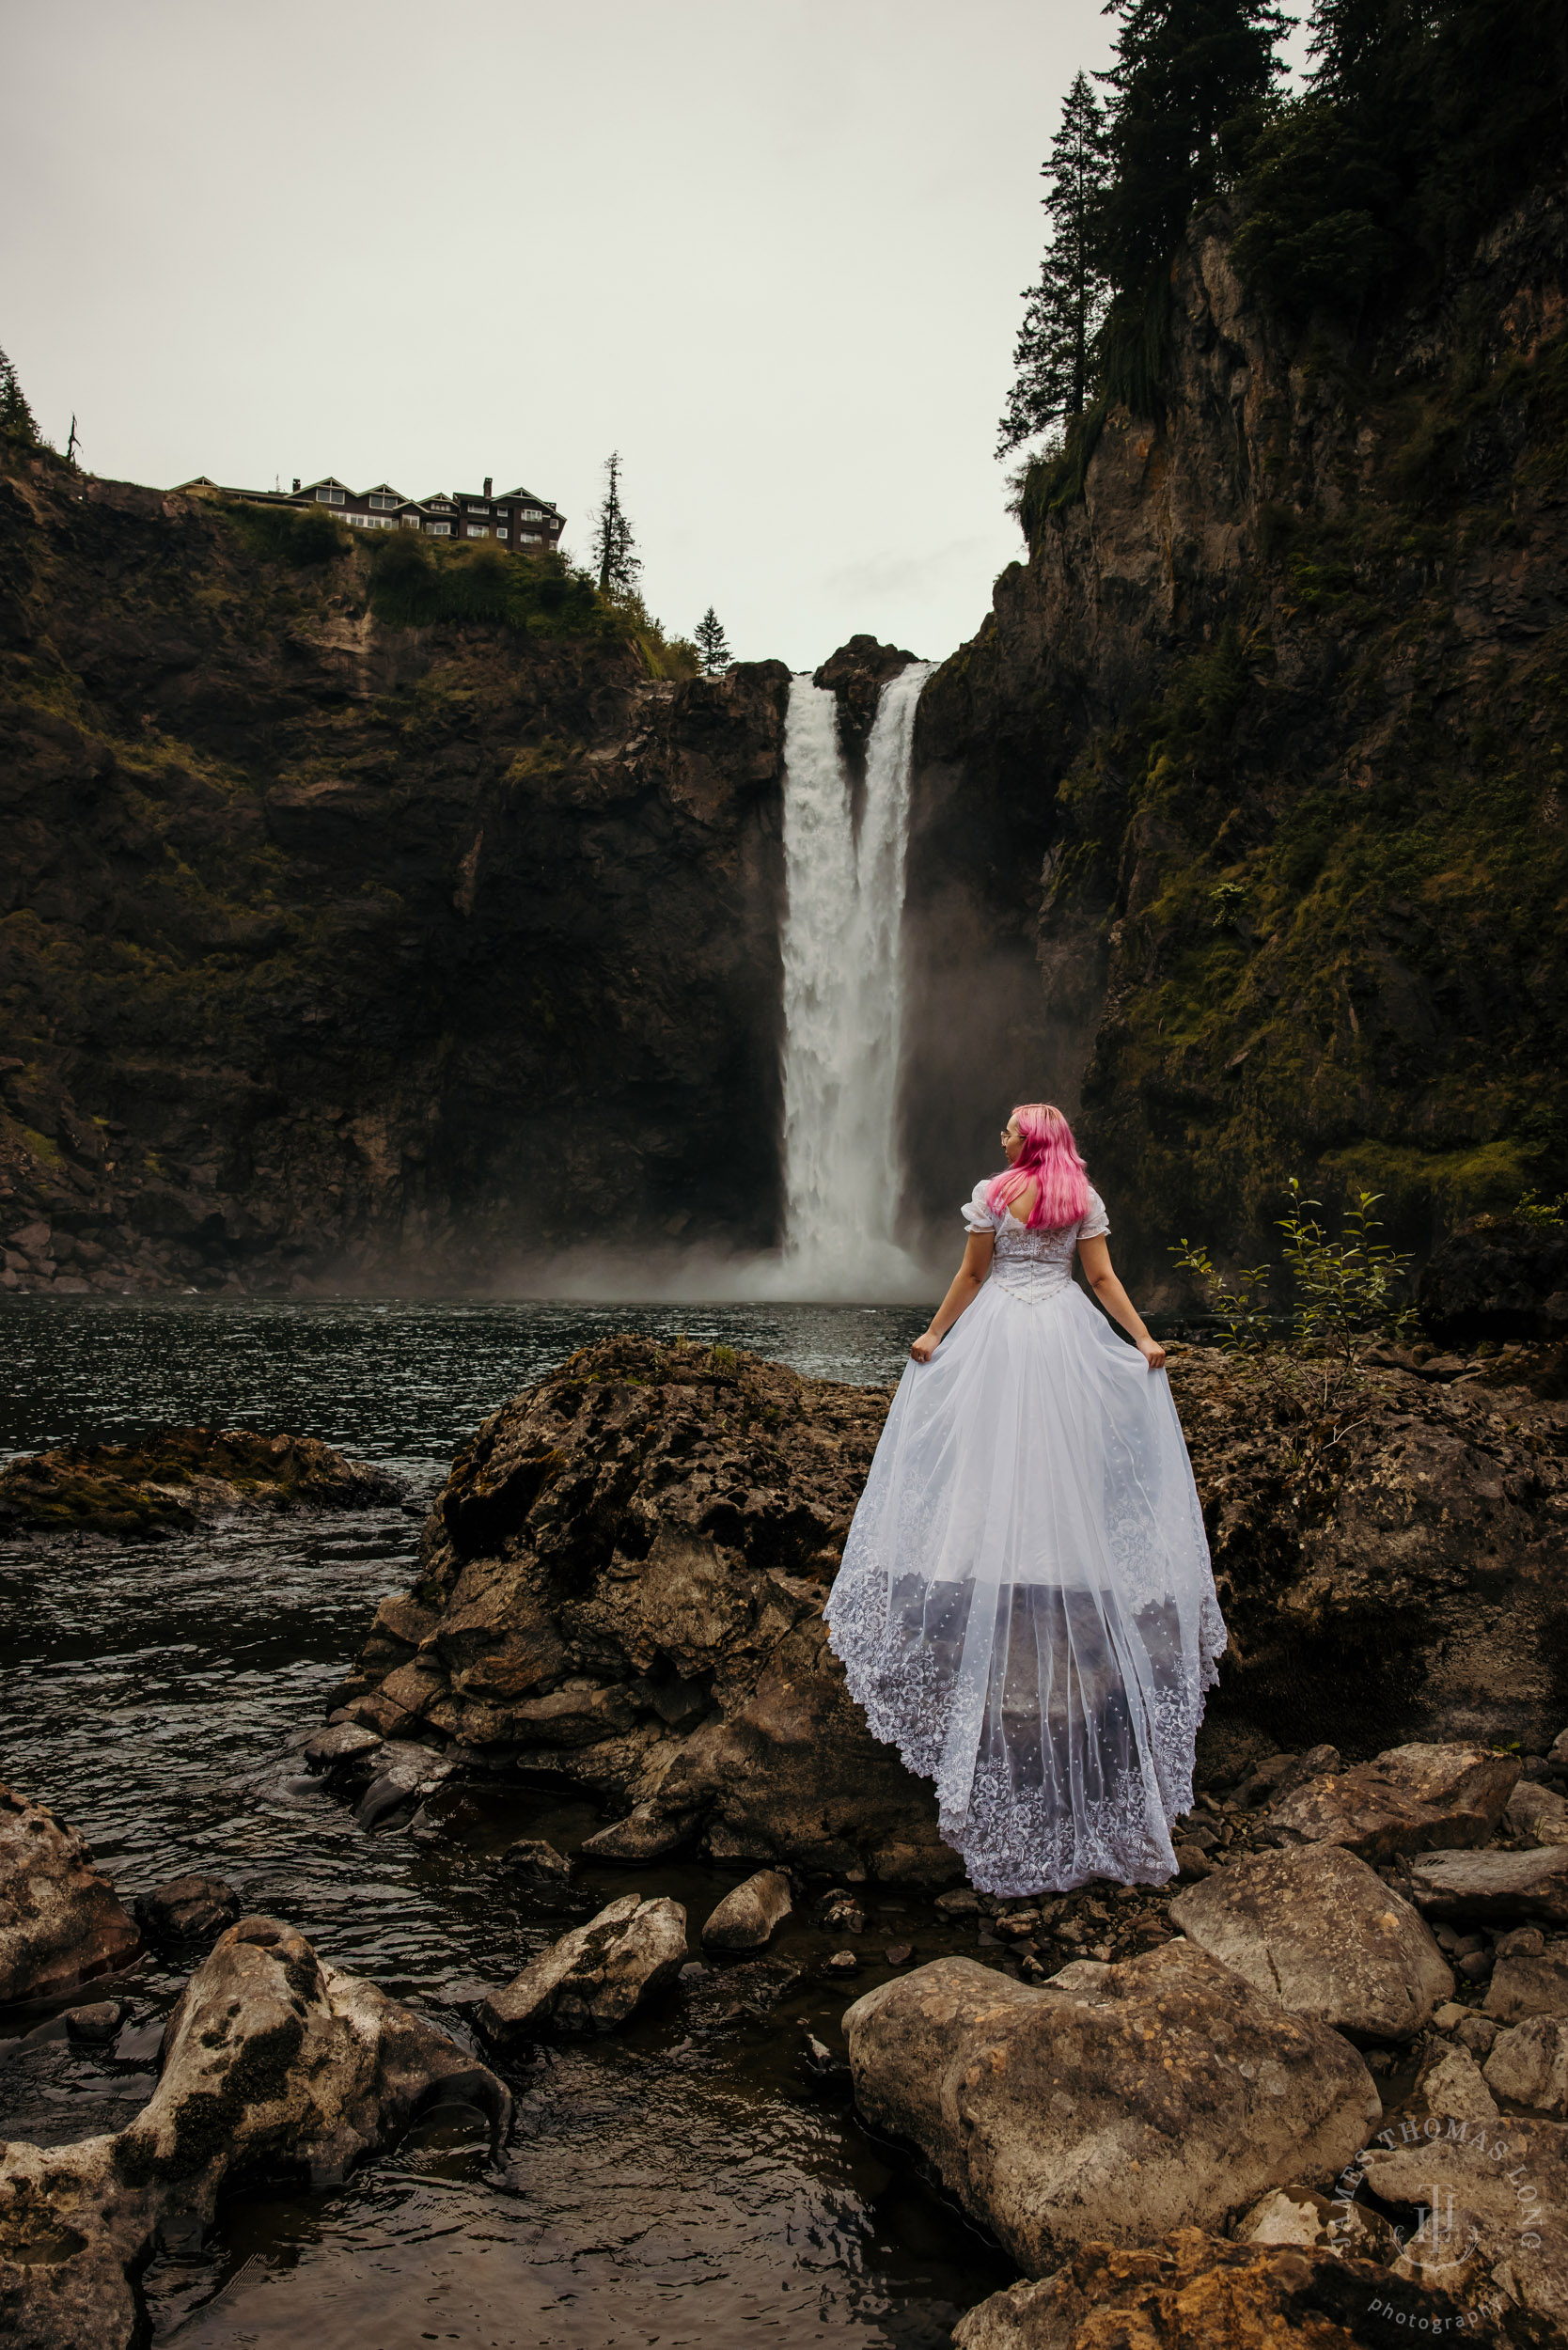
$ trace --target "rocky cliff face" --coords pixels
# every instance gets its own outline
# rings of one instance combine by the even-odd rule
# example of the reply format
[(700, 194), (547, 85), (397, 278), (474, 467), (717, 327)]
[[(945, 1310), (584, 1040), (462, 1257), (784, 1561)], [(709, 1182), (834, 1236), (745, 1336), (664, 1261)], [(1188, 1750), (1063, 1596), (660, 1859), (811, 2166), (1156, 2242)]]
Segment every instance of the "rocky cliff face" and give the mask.
[[(1421, 1248), (1470, 1212), (1509, 1207), (1531, 1184), (1554, 1189), (1568, 1136), (1563, 1076), (1568, 604), (1568, 357), (1563, 345), (1564, 212), (1544, 196), (1499, 227), (1445, 283), (1359, 327), (1289, 328), (1256, 306), (1230, 264), (1225, 211), (1201, 218), (1174, 272), (1175, 311), (1162, 416), (1108, 415), (1074, 500), (1066, 462), (1031, 487), (1029, 559), (1004, 572), (980, 634), (933, 678), (921, 702), (912, 896), (924, 941), (917, 994), (928, 1040), (938, 1010), (970, 1002), (984, 1049), (952, 1054), (935, 1038), (911, 1095), (911, 1127), (931, 1135), (938, 1097), (951, 1104), (949, 1146), (926, 1154), (928, 1205), (946, 1208), (989, 1156), (999, 1097), (1050, 1090), (1079, 1106), (1098, 1181), (1112, 1199), (1124, 1255), (1150, 1276), (1183, 1230), (1227, 1248), (1254, 1246), (1293, 1170), (1339, 1194), (1356, 1183), (1388, 1195), (1404, 1236)], [(993, 959), (984, 992), (964, 979), (982, 948)]]
[(623, 1238), (765, 1243), (776, 1213), (780, 751), (787, 675), (781, 664), (741, 665), (722, 680), (652, 685), (629, 644), (475, 626), (385, 628), (369, 612), (366, 548), (302, 569), (259, 554), (242, 519), (191, 499), (80, 478), (48, 454), (7, 458), (0, 473), (0, 792), (8, 851), (0, 891), (0, 1221), (7, 1287), (297, 1286), (318, 1277), (484, 1280), (532, 1255), (598, 1235), (611, 1215)]

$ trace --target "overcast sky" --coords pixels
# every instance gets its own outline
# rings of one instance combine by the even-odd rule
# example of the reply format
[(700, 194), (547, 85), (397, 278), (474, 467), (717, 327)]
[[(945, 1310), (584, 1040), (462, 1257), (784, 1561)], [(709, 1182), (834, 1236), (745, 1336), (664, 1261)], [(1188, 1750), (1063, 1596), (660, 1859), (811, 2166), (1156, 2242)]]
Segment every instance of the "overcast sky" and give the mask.
[(739, 655), (812, 666), (856, 630), (944, 656), (980, 624), (996, 572), (1020, 550), (993, 449), (1021, 301), (1042, 248), (1039, 168), (1074, 70), (1105, 63), (1110, 28), (1096, 0), (61, 0), (8, 20), (0, 116), (6, 250), (0, 263), (0, 333), (46, 434), (62, 446), (74, 410), (86, 465), (98, 474), (169, 486), (195, 475), (261, 487), (331, 472), (358, 488), (384, 478), (406, 493), (524, 483), (565, 509), (569, 549), (586, 556), (605, 453), (619, 446), (650, 605), (669, 629), (688, 632), (712, 601)]

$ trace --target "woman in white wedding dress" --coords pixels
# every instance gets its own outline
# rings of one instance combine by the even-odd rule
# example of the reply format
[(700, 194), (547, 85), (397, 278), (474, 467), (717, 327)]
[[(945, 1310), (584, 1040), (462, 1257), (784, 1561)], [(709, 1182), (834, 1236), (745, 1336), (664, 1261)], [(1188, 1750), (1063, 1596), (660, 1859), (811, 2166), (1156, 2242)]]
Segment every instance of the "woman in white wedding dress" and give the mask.
[[(1110, 1266), (1107, 1217), (1060, 1111), (1041, 1103), (1015, 1109), (1004, 1135), (1008, 1171), (978, 1184), (963, 1214), (970, 1233), (963, 1263), (897, 1389), (825, 1610), (832, 1642), (875, 1736), (896, 1746), (910, 1769), (936, 1779), (942, 1837), (962, 1856), (976, 1888), (1008, 1896), (1070, 1888), (1094, 1878), (1159, 1884), (1174, 1872), (1170, 1824), (1191, 1806), (1195, 1733), (1226, 1642), (1196, 1490), (1159, 1344), (1151, 1338)], [(1091, 1290), (1135, 1341), (1128, 1346), (1071, 1277), (1074, 1247)]]

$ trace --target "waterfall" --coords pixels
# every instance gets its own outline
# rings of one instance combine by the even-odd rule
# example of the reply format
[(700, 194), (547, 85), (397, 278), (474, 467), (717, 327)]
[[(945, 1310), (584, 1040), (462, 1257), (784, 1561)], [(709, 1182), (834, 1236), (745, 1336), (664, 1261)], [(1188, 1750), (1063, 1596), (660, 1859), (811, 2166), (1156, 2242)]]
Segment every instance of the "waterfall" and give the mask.
[(867, 751), (865, 795), (858, 826), (838, 734), (836, 697), (798, 675), (792, 683), (785, 737), (784, 846), (788, 907), (783, 934), (785, 1239), (775, 1294), (885, 1301), (927, 1296), (931, 1280), (895, 1241), (893, 1228), (902, 1183), (897, 1125), (897, 1090), (902, 1016), (902, 937), (914, 721), (918, 697), (933, 664), (912, 664), (883, 688)]

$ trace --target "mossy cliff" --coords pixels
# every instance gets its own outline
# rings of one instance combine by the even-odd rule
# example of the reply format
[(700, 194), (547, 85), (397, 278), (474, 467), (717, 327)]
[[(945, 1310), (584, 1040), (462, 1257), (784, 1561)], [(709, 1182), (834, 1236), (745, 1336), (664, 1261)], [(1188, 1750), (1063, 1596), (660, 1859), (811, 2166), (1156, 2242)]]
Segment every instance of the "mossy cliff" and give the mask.
[(721, 681), (651, 682), (648, 652), (573, 590), (548, 582), (509, 616), (395, 625), (370, 549), (321, 523), (277, 543), (247, 510), (81, 477), (46, 451), (0, 456), (0, 794), (8, 848), (0, 909), (0, 1204), (8, 1284), (285, 1286), (320, 1277), (484, 1279), (532, 1250), (582, 1241), (611, 1213), (624, 1236), (766, 1240), (776, 1208), (779, 760), (787, 675), (780, 664), (741, 666)]
[(1529, 1186), (1558, 1188), (1568, 1138), (1564, 1004), (1568, 840), (1568, 354), (1563, 344), (1565, 227), (1561, 196), (1537, 193), (1440, 278), (1356, 325), (1291, 322), (1255, 299), (1231, 264), (1232, 216), (1221, 206), (1198, 220), (1175, 265), (1171, 336), (1156, 417), (1112, 407), (1088, 458), (1035, 468), (1025, 499), (1029, 557), (1002, 573), (986, 625), (932, 681), (921, 702), (913, 893), (923, 942), (917, 1001), (943, 1005), (959, 956), (986, 941), (995, 984), (970, 1009), (991, 1051), (960, 1057), (951, 1165), (932, 1163), (930, 1207), (944, 1207), (996, 1122), (996, 1088), (1059, 1092), (1074, 1103), (1128, 1258), (1151, 1279), (1183, 1230), (1227, 1250), (1254, 1249), (1294, 1170), (1333, 1201), (1357, 1183), (1386, 1194), (1401, 1233), (1421, 1250), (1470, 1213), (1512, 1205)]

